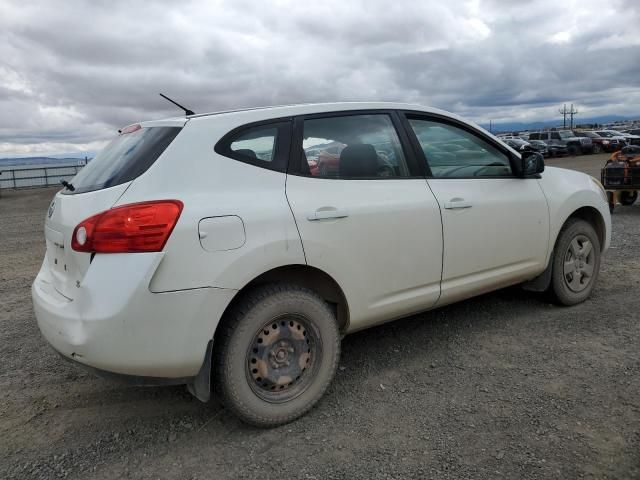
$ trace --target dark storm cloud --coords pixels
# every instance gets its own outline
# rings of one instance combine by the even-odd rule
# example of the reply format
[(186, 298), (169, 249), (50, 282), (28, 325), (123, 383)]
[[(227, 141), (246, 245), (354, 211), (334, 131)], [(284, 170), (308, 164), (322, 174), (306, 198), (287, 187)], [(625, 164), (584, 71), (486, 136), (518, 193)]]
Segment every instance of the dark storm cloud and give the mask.
[(549, 0), (525, 3), (497, 0), (454, 2), (391, 2), (379, 0), (363, 2), (293, 2), (282, 0), (255, 2), (44, 2), (39, 4), (0, 0), (0, 154), (79, 150), (93, 148), (126, 123), (180, 113), (156, 95), (162, 91), (198, 111), (284, 103), (353, 100), (385, 100), (423, 103), (455, 111), (478, 121), (551, 119), (560, 103), (575, 102), (584, 114), (640, 114), (640, 34), (636, 33), (640, 18), (637, 2), (627, 0), (558, 2)]

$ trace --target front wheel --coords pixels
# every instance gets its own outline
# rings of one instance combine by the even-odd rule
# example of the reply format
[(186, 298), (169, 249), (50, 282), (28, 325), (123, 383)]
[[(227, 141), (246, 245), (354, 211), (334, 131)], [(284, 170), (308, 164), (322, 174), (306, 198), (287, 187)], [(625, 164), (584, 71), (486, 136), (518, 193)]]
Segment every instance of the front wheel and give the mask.
[(601, 153), (602, 149), (601, 145), (599, 144), (594, 144), (593, 147), (593, 154), (597, 154)]
[(293, 285), (273, 284), (257, 288), (246, 295), (223, 321), (220, 332), (216, 337), (215, 381), (220, 390), (222, 402), (243, 421), (261, 427), (269, 427), (285, 424), (303, 415), (315, 405), (325, 392), (335, 373), (340, 353), (340, 334), (335, 316), (328, 304), (313, 291)]
[(568, 220), (560, 233), (554, 249), (551, 289), (557, 301), (564, 305), (574, 305), (587, 299), (591, 293), (596, 282), (600, 266), (600, 243), (597, 235), (592, 225), (581, 219), (572, 218)]
[(637, 191), (631, 192), (623, 191), (625, 192), (621, 192), (620, 199), (620, 203), (623, 205), (627, 206), (631, 205), (636, 201), (638, 197), (638, 193)]

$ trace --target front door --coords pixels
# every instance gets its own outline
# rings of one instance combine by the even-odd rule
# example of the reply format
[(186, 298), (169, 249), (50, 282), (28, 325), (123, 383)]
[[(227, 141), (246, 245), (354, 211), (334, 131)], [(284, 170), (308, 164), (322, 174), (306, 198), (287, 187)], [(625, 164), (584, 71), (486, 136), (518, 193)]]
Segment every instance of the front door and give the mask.
[(509, 152), (492, 139), (478, 131), (449, 121), (417, 115), (407, 115), (409, 130), (424, 154), (430, 173), (427, 183), (439, 202), (442, 213), (444, 247), (441, 304), (450, 303), (460, 299), (530, 279), (545, 269), (549, 238), (549, 214), (546, 200), (537, 178), (517, 178), (512, 175)]

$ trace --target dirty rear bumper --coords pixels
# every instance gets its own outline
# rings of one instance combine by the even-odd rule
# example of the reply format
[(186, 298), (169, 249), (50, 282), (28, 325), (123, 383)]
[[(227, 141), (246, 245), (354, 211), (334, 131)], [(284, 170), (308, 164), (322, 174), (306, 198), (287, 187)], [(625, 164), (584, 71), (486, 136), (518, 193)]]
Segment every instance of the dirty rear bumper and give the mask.
[(194, 382), (195, 377), (181, 377), (171, 378), (155, 377), (131, 375), (118, 373), (100, 369), (93, 367), (78, 361), (74, 358), (69, 357), (54, 349), (55, 352), (64, 360), (96, 376), (115, 382), (131, 386), (137, 386), (144, 387), (182, 385), (189, 384)]
[(46, 258), (32, 288), (33, 305), (38, 325), (44, 337), (63, 356), (100, 372), (138, 378), (138, 384), (166, 384), (168, 378), (174, 383), (184, 383), (198, 375), (207, 351), (207, 346), (225, 309), (235, 294), (235, 290), (212, 288), (202, 288), (160, 293), (150, 293), (148, 285), (164, 254), (160, 253), (96, 255), (72, 300), (64, 296), (55, 289)]

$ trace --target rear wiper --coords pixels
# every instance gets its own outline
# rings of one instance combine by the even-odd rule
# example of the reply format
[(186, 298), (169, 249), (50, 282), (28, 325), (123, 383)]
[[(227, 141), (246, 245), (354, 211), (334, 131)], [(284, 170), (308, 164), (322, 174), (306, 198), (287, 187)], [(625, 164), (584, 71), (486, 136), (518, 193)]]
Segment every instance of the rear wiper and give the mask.
[(75, 191), (75, 188), (72, 183), (69, 182), (63, 179), (61, 179), (60, 182), (65, 188), (71, 191)]

